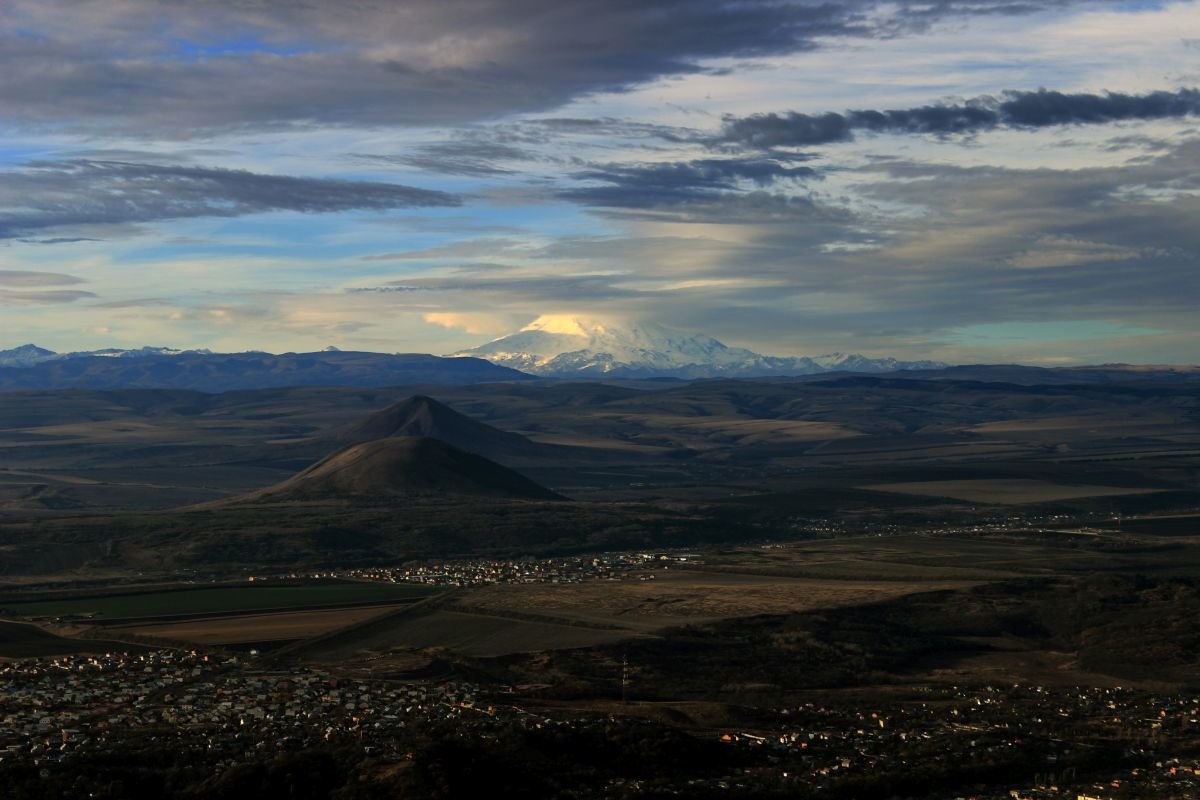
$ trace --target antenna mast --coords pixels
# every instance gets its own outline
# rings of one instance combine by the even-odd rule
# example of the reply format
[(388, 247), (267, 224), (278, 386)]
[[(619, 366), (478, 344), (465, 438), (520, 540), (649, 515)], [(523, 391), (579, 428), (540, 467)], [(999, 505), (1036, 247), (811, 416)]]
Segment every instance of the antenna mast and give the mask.
[(628, 704), (629, 684), (628, 660), (627, 653), (623, 654), (621, 674), (621, 699), (623, 704)]

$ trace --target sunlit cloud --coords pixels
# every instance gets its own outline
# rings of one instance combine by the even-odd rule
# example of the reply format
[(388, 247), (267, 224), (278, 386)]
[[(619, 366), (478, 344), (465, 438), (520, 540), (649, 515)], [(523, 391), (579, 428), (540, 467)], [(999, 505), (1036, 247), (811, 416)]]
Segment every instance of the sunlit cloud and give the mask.
[(683, 0), (613, 3), (606, 0), (468, 0), (452, 3), (163, 3), (146, 0), (12, 0), (0, 42), (0, 346), (32, 341), (61, 350), (150, 344), (234, 350), (364, 349), (443, 353), (472, 347), (562, 308), (599, 318), (650, 320), (775, 355), (855, 351), (901, 358), (1044, 363), (1196, 360), (1200, 199), (1200, 3), (1085, 0), (936, 0), (927, 3)]

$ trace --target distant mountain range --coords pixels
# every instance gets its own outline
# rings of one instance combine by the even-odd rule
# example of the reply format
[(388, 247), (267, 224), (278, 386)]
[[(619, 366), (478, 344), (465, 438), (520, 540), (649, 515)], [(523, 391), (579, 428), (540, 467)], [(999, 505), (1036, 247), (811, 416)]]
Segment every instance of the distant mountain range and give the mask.
[(782, 357), (761, 355), (750, 350), (727, 345), (711, 337), (680, 332), (654, 323), (624, 324), (597, 321), (569, 315), (544, 315), (515, 333), (483, 345), (451, 354), (455, 357), (476, 357), (532, 374), (549, 377), (676, 377), (681, 378), (758, 377), (774, 375), (806, 375), (840, 371), (880, 373), (902, 370), (945, 368), (946, 364), (934, 361), (902, 361), (892, 358), (871, 358), (856, 354), (836, 353), (818, 356)]
[(279, 354), (252, 352), (231, 354), (152, 348), (133, 350), (108, 350), (60, 355), (33, 345), (0, 351), (0, 390), (85, 388), (92, 389), (193, 389), (207, 392), (317, 385), (335, 386), (458, 385), (488, 382), (534, 380), (530, 375), (479, 359), (451, 359), (422, 354), (389, 354), (332, 351)]
[(105, 348), (97, 350), (60, 353), (31, 344), (26, 344), (9, 350), (0, 350), (0, 367), (27, 367), (49, 361), (95, 357), (112, 358), (135, 358), (159, 356), (174, 356), (186, 354), (198, 354), (207, 355), (213, 352), (207, 349), (183, 350), (166, 347), (145, 347), (134, 349)]
[[(1196, 381), (1200, 367), (1188, 365), (1142, 365), (1110, 364), (1053, 368), (997, 364), (951, 366), (938, 361), (911, 361), (837, 353), (808, 357), (765, 356), (744, 348), (728, 346), (711, 337), (680, 332), (655, 324), (621, 325), (569, 316), (543, 316), (516, 333), (448, 356), (341, 351), (331, 346), (320, 352), (272, 354), (267, 352), (215, 353), (208, 350), (149, 347), (58, 353), (30, 343), (0, 352), (0, 391), (19, 389), (191, 389), (209, 392), (302, 386), (447, 386), (494, 382), (533, 381), (540, 377), (559, 380), (676, 378), (684, 380), (726, 378), (777, 380), (819, 380), (834, 373), (901, 374), (897, 377), (927, 380), (973, 380), (1021, 384), (1102, 383), (1125, 381), (1137, 376), (1158, 382)], [(420, 426), (442, 424), (448, 410), (427, 402), (387, 412), (406, 417), (395, 427), (414, 427), (404, 435), (431, 435)], [(509, 440), (503, 450), (511, 456), (525, 451)], [(380, 425), (396, 422), (381, 411)], [(463, 438), (480, 438), (475, 430)]]
[(0, 351), (0, 390), (78, 388), (105, 389), (142, 388), (196, 389), (208, 392), (309, 385), (376, 386), (409, 384), (456, 385), (494, 381), (532, 380), (534, 375), (562, 379), (615, 378), (672, 378), (689, 379), (811, 375), (837, 371), (879, 373), (900, 370), (939, 370), (947, 365), (931, 361), (902, 361), (836, 353), (812, 357), (774, 357), (727, 345), (711, 337), (675, 331), (653, 323), (621, 324), (551, 314), (539, 318), (515, 334), (448, 356), (343, 352), (331, 347), (321, 352), (274, 354), (256, 351), (228, 354), (166, 347), (116, 348), (60, 353), (31, 344)]

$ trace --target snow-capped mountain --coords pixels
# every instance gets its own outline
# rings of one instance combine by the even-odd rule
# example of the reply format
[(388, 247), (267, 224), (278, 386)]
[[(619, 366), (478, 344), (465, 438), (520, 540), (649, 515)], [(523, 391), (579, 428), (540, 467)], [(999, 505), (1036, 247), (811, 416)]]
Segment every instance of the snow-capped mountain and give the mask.
[(168, 348), (141, 348), (127, 351), (113, 349), (79, 353), (59, 354), (29, 346), (0, 352), (0, 392), (21, 389), (186, 389), (215, 392), (315, 385), (375, 387), (408, 384), (465, 385), (499, 381), (535, 380), (532, 376), (479, 359), (453, 359), (421, 354), (325, 351), (319, 352), (274, 354), (257, 351), (237, 353), (214, 353), (199, 350), (181, 351)]
[(0, 350), (0, 367), (27, 367), (54, 358), (57, 354), (53, 351), (30, 344), (26, 344), (7, 350)]
[(680, 332), (652, 323), (624, 324), (593, 320), (571, 315), (543, 315), (514, 334), (503, 337), (478, 347), (450, 354), (454, 356), (472, 356), (537, 375), (556, 377), (580, 376), (679, 377), (745, 377), (769, 375), (800, 375), (842, 370), (866, 372), (883, 372), (904, 369), (938, 369), (947, 365), (931, 361), (905, 362), (890, 358), (871, 359), (861, 355), (837, 353), (814, 357), (779, 357), (762, 355), (744, 348), (731, 347), (711, 337)]
[(156, 356), (174, 356), (188, 354), (211, 354), (212, 350), (204, 349), (181, 349), (166, 347), (145, 346), (140, 348), (132, 349), (107, 348), (91, 351), (82, 351), (62, 354), (62, 358), (97, 357), (126, 358), (134, 358)]
[(211, 354), (210, 350), (204, 349), (188, 350), (165, 347), (153, 347), (149, 346), (133, 349), (105, 348), (96, 350), (59, 353), (31, 344), (27, 344), (14, 348), (0, 351), (0, 367), (27, 367), (48, 361), (92, 357), (125, 358), (134, 358), (154, 356), (174, 356), (186, 354)]

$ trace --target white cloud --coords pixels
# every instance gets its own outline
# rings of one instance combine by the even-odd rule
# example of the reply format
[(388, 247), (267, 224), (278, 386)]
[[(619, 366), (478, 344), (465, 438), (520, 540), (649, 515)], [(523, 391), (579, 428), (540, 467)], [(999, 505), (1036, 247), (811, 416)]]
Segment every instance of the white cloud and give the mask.
[(425, 322), (445, 328), (459, 330), (472, 334), (484, 336), (498, 336), (511, 332), (513, 323), (509, 316), (480, 313), (441, 312), (427, 312), (421, 316)]

